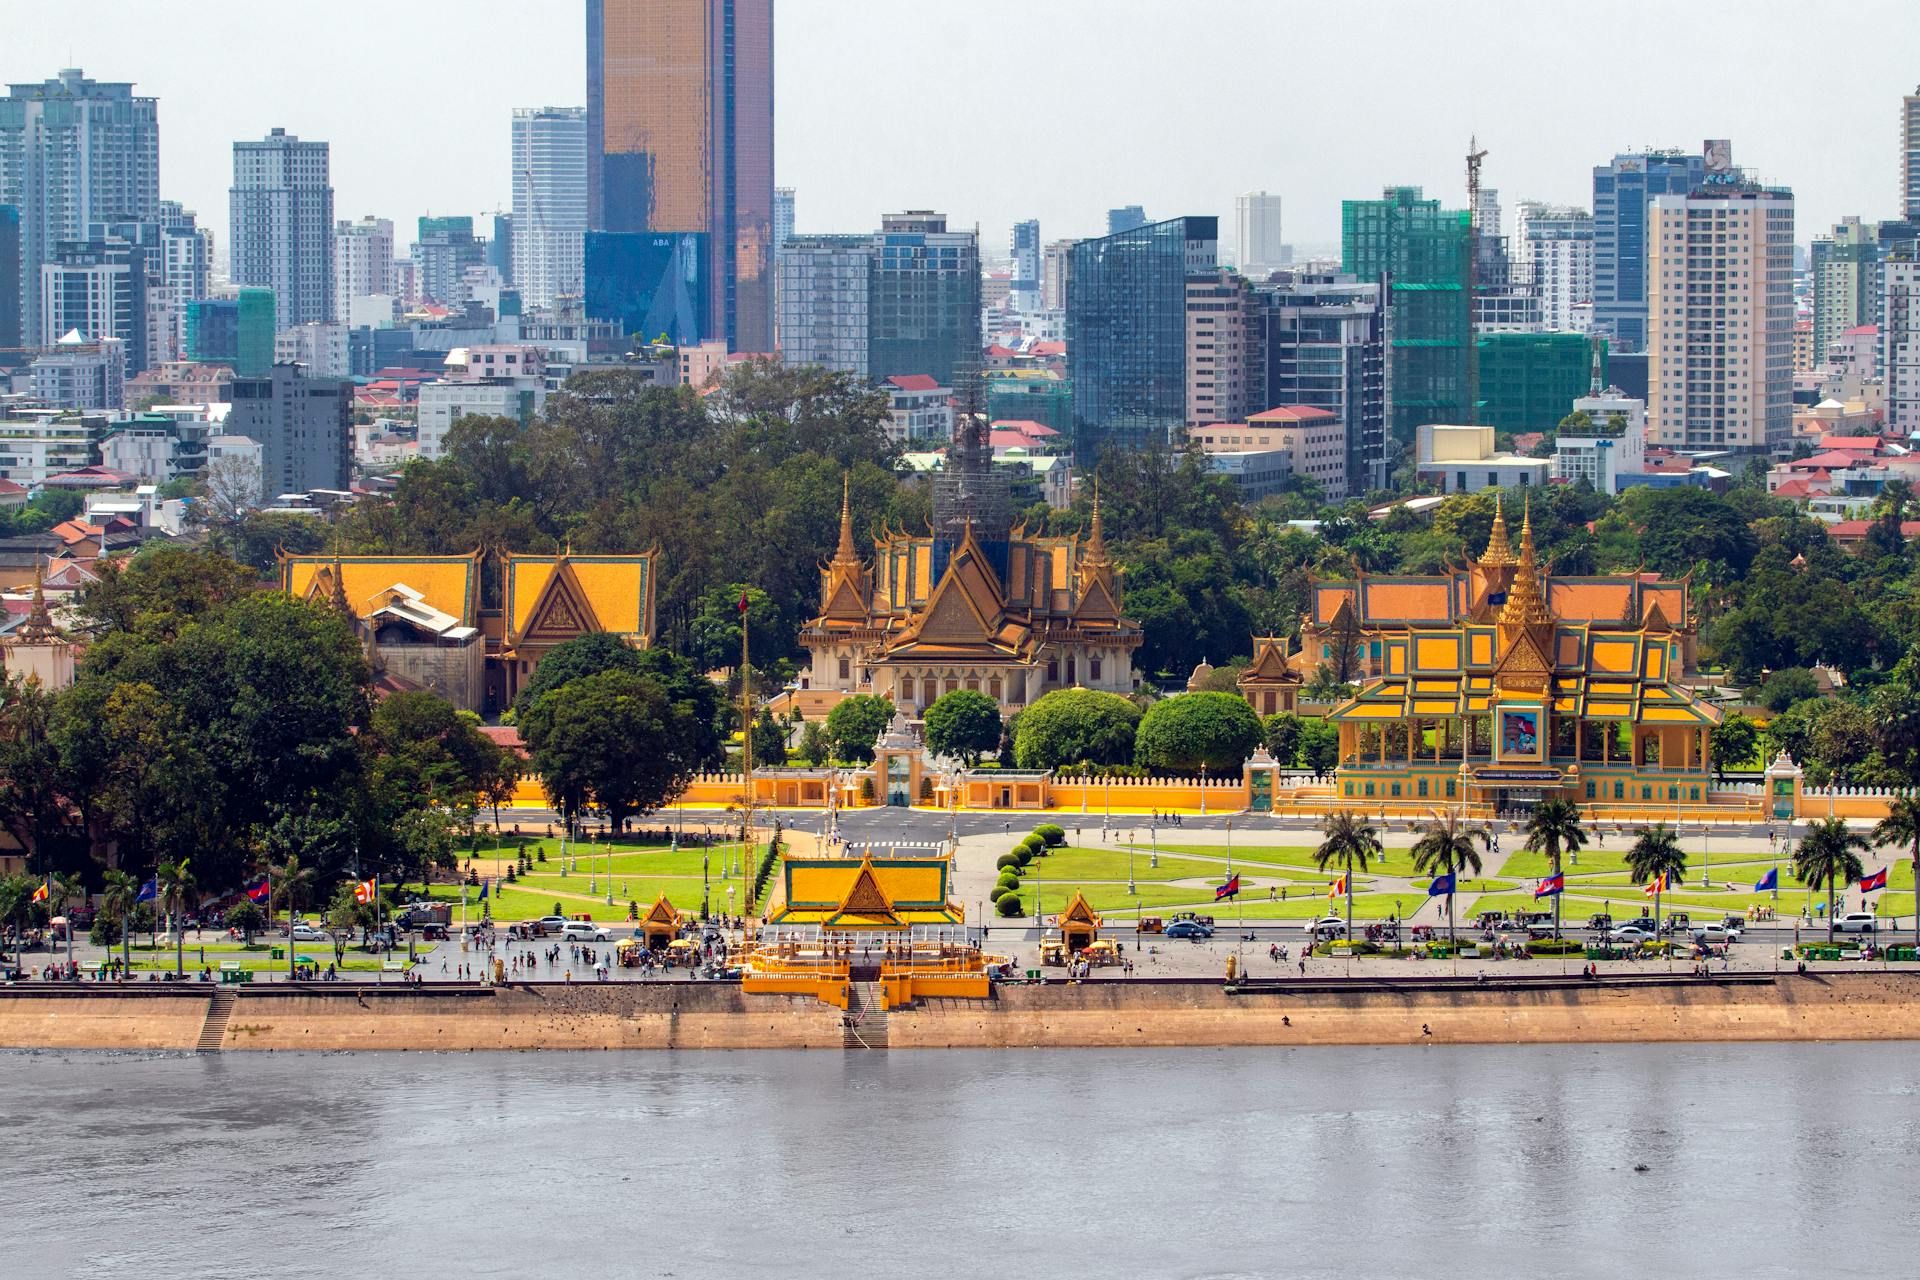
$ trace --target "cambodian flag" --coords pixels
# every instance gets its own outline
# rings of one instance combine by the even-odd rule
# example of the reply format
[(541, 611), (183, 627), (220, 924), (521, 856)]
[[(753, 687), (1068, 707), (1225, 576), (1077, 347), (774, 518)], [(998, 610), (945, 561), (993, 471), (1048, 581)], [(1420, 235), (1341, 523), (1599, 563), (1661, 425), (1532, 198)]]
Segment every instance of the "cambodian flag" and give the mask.
[(1778, 867), (1768, 869), (1768, 871), (1755, 883), (1754, 892), (1778, 891), (1779, 883)]
[(1536, 899), (1560, 895), (1564, 889), (1564, 874), (1557, 874), (1542, 879), (1536, 888), (1535, 893)]
[(1427, 889), (1427, 896), (1432, 897), (1452, 895), (1455, 891), (1455, 876), (1450, 873), (1446, 875), (1435, 877), (1430, 883)]
[(1240, 889), (1240, 877), (1238, 872), (1224, 884), (1216, 888), (1216, 901), (1236, 897)]
[(1887, 886), (1889, 873), (1887, 868), (1883, 868), (1878, 871), (1862, 877), (1859, 883), (1859, 888), (1862, 893), (1884, 890)]

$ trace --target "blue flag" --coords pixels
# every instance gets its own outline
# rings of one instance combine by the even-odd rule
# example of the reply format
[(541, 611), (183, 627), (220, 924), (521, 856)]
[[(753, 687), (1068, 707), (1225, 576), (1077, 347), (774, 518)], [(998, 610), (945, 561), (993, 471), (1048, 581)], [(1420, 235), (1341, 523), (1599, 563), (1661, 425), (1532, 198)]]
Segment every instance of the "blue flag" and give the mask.
[(489, 879), (483, 878), (480, 888), (478, 899), (483, 901), (488, 898), (490, 883)]
[(1430, 883), (1427, 890), (1427, 895), (1431, 897), (1451, 895), (1455, 892), (1455, 876), (1450, 873), (1443, 876), (1435, 877)]
[(157, 878), (150, 879), (140, 886), (136, 898), (136, 904), (155, 901), (158, 897)]
[(1768, 870), (1753, 887), (1755, 892), (1777, 891), (1779, 882), (1778, 871), (1777, 867)]

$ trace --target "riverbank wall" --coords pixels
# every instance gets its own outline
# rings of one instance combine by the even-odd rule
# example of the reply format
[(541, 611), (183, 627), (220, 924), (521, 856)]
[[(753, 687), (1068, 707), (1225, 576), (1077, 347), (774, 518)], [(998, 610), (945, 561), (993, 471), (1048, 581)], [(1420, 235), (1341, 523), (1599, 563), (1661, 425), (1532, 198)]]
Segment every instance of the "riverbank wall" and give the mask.
[(0, 1048), (269, 1050), (840, 1049), (845, 1045), (896, 1048), (990, 1048), (1484, 1044), (1685, 1041), (1920, 1040), (1920, 974), (1815, 974), (1804, 975), (1479, 982), (1330, 980), (1225, 986), (1205, 981), (1096, 982), (1001, 986), (989, 1000), (928, 999), (866, 1019), (848, 1035), (839, 1010), (807, 996), (749, 994), (730, 984), (513, 985), (499, 988), (302, 986), (227, 988), (0, 988)]

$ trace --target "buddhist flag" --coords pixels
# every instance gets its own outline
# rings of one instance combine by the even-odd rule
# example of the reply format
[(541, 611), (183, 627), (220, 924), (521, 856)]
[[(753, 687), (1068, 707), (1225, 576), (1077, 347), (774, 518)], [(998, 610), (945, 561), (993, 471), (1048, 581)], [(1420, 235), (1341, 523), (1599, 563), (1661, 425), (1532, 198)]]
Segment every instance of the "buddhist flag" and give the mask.
[(1329, 884), (1328, 893), (1329, 898), (1343, 896), (1347, 890), (1347, 876), (1341, 875)]
[(377, 894), (377, 881), (372, 880), (355, 883), (354, 898), (357, 903), (366, 904), (374, 901)]
[(1216, 888), (1216, 901), (1236, 897), (1240, 889), (1240, 877), (1238, 872), (1222, 885)]
[(1646, 896), (1654, 896), (1665, 892), (1668, 888), (1668, 877), (1663, 873), (1653, 878), (1645, 887), (1643, 891)]
[(35, 890), (31, 898), (31, 902), (39, 902), (48, 901), (50, 897), (49, 885), (43, 881)]
[(1560, 895), (1564, 889), (1564, 875), (1558, 874), (1541, 879), (1535, 890), (1535, 900), (1547, 897)]
[(1859, 881), (1859, 888), (1862, 894), (1886, 889), (1888, 881), (1888, 868), (1883, 869), (1865, 876)]
[(1777, 891), (1779, 883), (1778, 867), (1768, 869), (1768, 871), (1754, 884), (1754, 892), (1760, 892)]

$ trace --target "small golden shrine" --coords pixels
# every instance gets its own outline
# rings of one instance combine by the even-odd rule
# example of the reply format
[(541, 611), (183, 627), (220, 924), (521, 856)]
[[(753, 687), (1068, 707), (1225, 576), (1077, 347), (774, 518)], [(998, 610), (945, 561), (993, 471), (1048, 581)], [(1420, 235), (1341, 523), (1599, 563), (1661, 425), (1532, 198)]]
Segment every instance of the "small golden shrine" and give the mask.
[(663, 951), (679, 934), (683, 918), (662, 893), (639, 923), (639, 933), (649, 951)]
[(1080, 892), (1076, 891), (1065, 909), (1056, 917), (1056, 925), (1060, 932), (1062, 943), (1069, 954), (1083, 950), (1097, 940), (1102, 920)]

